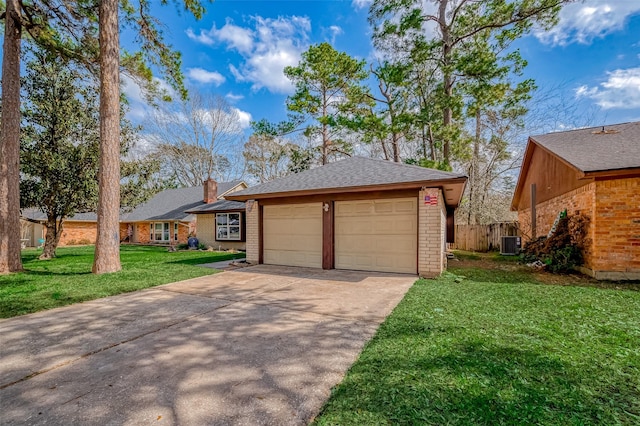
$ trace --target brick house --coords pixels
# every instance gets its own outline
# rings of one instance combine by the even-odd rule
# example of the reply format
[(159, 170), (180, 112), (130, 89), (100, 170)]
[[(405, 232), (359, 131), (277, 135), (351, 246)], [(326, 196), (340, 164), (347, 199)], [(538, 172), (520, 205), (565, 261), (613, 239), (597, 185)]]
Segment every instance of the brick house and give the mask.
[(247, 261), (258, 263), (313, 267), (327, 269), (346, 269), (417, 274), (428, 277), (438, 276), (446, 267), (446, 243), (453, 240), (453, 214), (460, 201), (467, 178), (463, 175), (386, 161), (359, 157), (353, 157), (258, 185), (229, 195), (228, 200), (246, 202)]
[(224, 199), (227, 194), (248, 187), (243, 181), (222, 182), (218, 183), (211, 179), (204, 182), (202, 186), (187, 188), (168, 189), (157, 194), (149, 200), (121, 218), (121, 241), (126, 242), (145, 244), (171, 244), (186, 243), (189, 236), (198, 234), (199, 225), (196, 220), (196, 216), (186, 211), (205, 205), (212, 204)]
[[(247, 184), (242, 181), (223, 182), (218, 183), (213, 180), (204, 181), (202, 186), (187, 188), (168, 189), (157, 194), (145, 203), (137, 207), (131, 212), (122, 214), (120, 220), (120, 241), (144, 244), (172, 244), (185, 243), (190, 235), (195, 235), (197, 227), (196, 216), (185, 211), (222, 200), (226, 194), (246, 188)], [(95, 213), (90, 212), (77, 214), (65, 220), (59, 245), (94, 244), (96, 239), (97, 231), (97, 217)], [(35, 223), (46, 224), (46, 215), (37, 209), (25, 209), (22, 213), (23, 218)]]
[[(63, 231), (58, 246), (75, 245), (94, 244), (97, 236), (97, 228), (96, 223), (97, 217), (95, 213), (90, 212), (86, 213), (79, 213), (70, 218), (64, 220)], [(43, 212), (38, 209), (32, 208), (22, 210), (22, 219), (29, 224), (30, 229), (28, 237), (24, 239), (24, 245), (28, 247), (35, 247), (39, 245), (39, 240), (45, 238), (47, 217)]]
[(511, 208), (518, 213), (519, 221), (524, 240), (547, 234), (559, 212), (566, 209), (569, 215), (581, 213), (590, 218), (589, 233), (590, 244), (585, 253), (584, 272), (598, 279), (640, 279), (640, 121), (603, 127), (589, 128), (529, 137)]

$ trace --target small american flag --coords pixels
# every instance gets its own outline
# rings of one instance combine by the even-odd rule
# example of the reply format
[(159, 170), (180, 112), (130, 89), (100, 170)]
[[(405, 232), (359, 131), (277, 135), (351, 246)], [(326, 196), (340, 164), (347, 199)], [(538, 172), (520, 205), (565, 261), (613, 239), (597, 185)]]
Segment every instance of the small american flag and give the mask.
[(437, 195), (425, 195), (424, 198), (424, 204), (427, 205), (436, 205), (438, 204)]

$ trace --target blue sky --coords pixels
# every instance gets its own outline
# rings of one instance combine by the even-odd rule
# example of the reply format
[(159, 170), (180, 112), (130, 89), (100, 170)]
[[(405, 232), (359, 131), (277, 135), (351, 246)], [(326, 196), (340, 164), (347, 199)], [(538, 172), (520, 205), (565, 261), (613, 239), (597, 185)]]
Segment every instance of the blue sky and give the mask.
[[(186, 13), (178, 14), (173, 6), (159, 7), (154, 12), (166, 26), (165, 36), (183, 56), (183, 70), (191, 90), (224, 96), (238, 111), (242, 126), (247, 127), (250, 120), (267, 119), (275, 122), (286, 117), (284, 102), (292, 87), (282, 73), (284, 66), (297, 64), (301, 54), (311, 44), (328, 41), (337, 49), (359, 58), (372, 60), (375, 52), (370, 40), (371, 31), (367, 21), (368, 0), (338, 1), (243, 1), (219, 0), (207, 6), (207, 14), (198, 22)], [(535, 32), (515, 44), (529, 64), (523, 77), (534, 79), (547, 98), (566, 106), (567, 114), (554, 114), (554, 119), (544, 125), (545, 131), (560, 130), (586, 124), (597, 125), (640, 120), (640, 0), (588, 0), (566, 6), (561, 13), (559, 25), (549, 32)], [(147, 109), (132, 90), (128, 92), (132, 95), (132, 118), (141, 118)]]

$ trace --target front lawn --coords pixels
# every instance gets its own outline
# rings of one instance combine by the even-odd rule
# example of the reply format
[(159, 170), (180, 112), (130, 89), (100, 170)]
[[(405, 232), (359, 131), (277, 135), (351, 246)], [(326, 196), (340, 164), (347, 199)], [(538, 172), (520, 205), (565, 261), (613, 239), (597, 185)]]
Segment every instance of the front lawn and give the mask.
[(121, 246), (121, 261), (123, 270), (117, 273), (100, 275), (91, 274), (94, 246), (59, 248), (57, 251), (58, 257), (48, 261), (36, 260), (41, 251), (33, 249), (23, 251), (22, 256), (25, 272), (7, 275), (0, 275), (0, 319), (57, 307), (74, 303), (137, 290), (176, 281), (212, 274), (214, 270), (194, 265), (225, 260), (245, 255), (215, 252), (191, 251), (168, 252), (165, 247)]
[[(381, 327), (331, 397), (316, 421), (318, 425), (428, 424), (443, 425), (447, 424), (528, 425), (640, 424), (640, 293), (631, 285), (623, 285), (621, 289), (598, 288), (592, 280), (575, 277), (554, 278), (529, 271), (510, 262), (486, 261), (482, 265), (495, 265), (490, 269), (476, 267), (472, 259), (457, 263), (452, 261), (450, 271), (437, 280), (419, 280)], [(566, 286), (573, 279), (578, 286)]]

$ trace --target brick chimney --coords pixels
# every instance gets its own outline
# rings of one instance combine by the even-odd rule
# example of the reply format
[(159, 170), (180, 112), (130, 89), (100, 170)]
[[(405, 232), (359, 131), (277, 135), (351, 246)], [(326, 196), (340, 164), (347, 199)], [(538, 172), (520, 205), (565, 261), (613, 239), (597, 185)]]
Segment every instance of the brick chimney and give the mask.
[(204, 194), (204, 203), (208, 204), (217, 201), (217, 182), (210, 178), (203, 182)]

